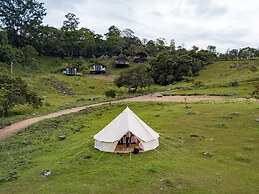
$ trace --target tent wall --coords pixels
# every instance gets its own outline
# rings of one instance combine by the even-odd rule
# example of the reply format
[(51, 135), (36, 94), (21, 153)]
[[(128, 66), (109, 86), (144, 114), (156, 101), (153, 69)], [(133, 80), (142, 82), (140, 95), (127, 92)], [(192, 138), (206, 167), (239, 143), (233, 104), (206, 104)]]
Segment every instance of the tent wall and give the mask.
[(144, 150), (142, 151), (146, 151), (154, 149), (159, 146), (159, 142), (158, 139), (154, 139), (154, 140), (147, 142), (145, 142), (141, 141), (140, 144), (141, 144), (140, 147)]
[(112, 142), (104, 142), (96, 140), (95, 141), (95, 146), (93, 146), (101, 151), (111, 152), (115, 152), (114, 151), (118, 143), (118, 141)]

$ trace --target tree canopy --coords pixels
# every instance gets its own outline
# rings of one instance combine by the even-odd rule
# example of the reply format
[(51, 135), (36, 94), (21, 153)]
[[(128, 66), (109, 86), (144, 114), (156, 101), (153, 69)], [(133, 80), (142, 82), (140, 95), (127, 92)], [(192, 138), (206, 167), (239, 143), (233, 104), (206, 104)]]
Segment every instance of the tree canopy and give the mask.
[(138, 88), (143, 88), (151, 85), (152, 83), (153, 85), (153, 80), (151, 76), (147, 73), (147, 69), (144, 67), (140, 66), (122, 73), (114, 82), (118, 87), (122, 87), (123, 86), (128, 87), (129, 91), (135, 93)]
[(24, 46), (26, 39), (30, 39), (34, 37), (39, 28), (42, 23), (43, 18), (46, 14), (46, 10), (43, 6), (43, 3), (39, 3), (38, 1), (34, 0), (0, 0), (0, 27), (7, 30), (9, 34), (9, 38), (12, 43), (18, 46)]
[(79, 23), (79, 18), (77, 18), (75, 14), (71, 13), (69, 13), (65, 15), (66, 19), (67, 20), (63, 21), (63, 25), (61, 29), (67, 31), (75, 31), (77, 29), (80, 22)]
[(14, 78), (5, 70), (2, 68), (0, 68), (0, 106), (2, 110), (3, 116), (7, 116), (8, 114), (8, 110), (14, 107), (15, 105), (28, 104), (36, 108), (42, 105), (42, 99), (36, 95), (36, 93), (29, 90), (27, 85), (20, 77)]

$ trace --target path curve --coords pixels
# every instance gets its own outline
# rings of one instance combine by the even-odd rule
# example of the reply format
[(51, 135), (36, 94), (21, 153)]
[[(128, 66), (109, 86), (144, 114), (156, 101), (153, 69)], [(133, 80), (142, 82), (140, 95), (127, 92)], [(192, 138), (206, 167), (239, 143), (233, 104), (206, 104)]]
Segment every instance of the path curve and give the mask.
[[(252, 99), (238, 98), (230, 99), (230, 98), (218, 96), (205, 96), (207, 95), (201, 96), (166, 96), (160, 97), (162, 96), (158, 93), (155, 94), (147, 95), (136, 97), (119, 100), (113, 101), (111, 102), (112, 104), (122, 102), (135, 102), (150, 101), (171, 102), (239, 102), (246, 101), (259, 102), (259, 100), (258, 99), (250, 98)], [(94, 104), (73, 108), (67, 109), (49, 114), (24, 120), (19, 122), (13, 123), (13, 124), (2, 129), (0, 129), (0, 141), (2, 141), (16, 134), (23, 129), (24, 129), (35, 123), (36, 123), (42, 120), (57, 117), (63, 115), (72, 113), (80, 111), (90, 107), (100, 106), (102, 105), (109, 104), (109, 102), (104, 102), (100, 103)]]

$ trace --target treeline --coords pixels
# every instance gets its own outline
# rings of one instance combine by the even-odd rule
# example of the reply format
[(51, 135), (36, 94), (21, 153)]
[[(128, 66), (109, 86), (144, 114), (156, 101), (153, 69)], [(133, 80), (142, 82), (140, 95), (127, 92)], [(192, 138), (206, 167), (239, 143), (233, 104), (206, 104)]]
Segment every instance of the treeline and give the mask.
[(181, 80), (185, 77), (193, 76), (205, 65), (210, 63), (215, 60), (229, 60), (252, 59), (259, 55), (259, 50), (254, 48), (247, 47), (245, 48), (228, 50), (225, 54), (217, 53), (215, 46), (210, 45), (205, 49), (200, 49), (195, 46), (188, 50), (180, 46), (176, 46), (174, 40), (171, 40), (169, 46), (163, 38), (159, 38), (156, 40), (139, 39), (130, 28), (122, 30), (113, 25), (108, 30), (104, 35), (98, 34), (87, 28), (82, 28), (78, 29), (79, 21), (75, 14), (69, 13), (66, 15), (61, 29), (49, 26), (42, 25), (42, 20), (46, 14), (46, 10), (42, 4), (36, 0), (0, 0), (0, 62), (9, 65), (13, 63), (21, 63), (25, 65), (34, 65), (37, 61), (38, 55), (42, 55), (53, 56), (63, 58), (76, 58), (80, 57), (87, 58), (109, 57), (121, 55), (128, 56), (132, 56), (139, 52), (144, 52), (148, 54), (151, 67), (149, 71), (156, 83), (163, 85), (169, 84)]
[[(141, 40), (135, 36), (133, 31), (130, 29), (119, 30), (116, 26), (111, 26), (105, 35), (97, 34), (93, 31), (87, 28), (77, 29), (80, 22), (74, 13), (68, 13), (65, 17), (62, 28), (58, 29), (54, 27), (42, 25), (42, 20), (46, 14), (46, 10), (43, 3), (41, 3), (36, 0), (2, 0), (0, 3), (0, 14), (1, 44), (6, 44), (7, 40), (10, 45), (16, 48), (22, 48), (28, 45), (36, 49), (39, 54), (43, 55), (63, 57), (80, 57), (78, 56), (89, 58), (94, 56), (99, 57), (104, 55), (111, 56), (117, 56), (120, 54), (127, 56), (131, 56), (138, 52), (145, 52), (150, 56), (157, 56), (158, 52), (165, 51), (180, 50), (185, 49), (180, 46), (175, 48), (174, 40), (170, 40), (170, 45), (167, 45), (165, 39), (161, 38), (154, 40), (149, 40), (145, 39)], [(233, 49), (223, 54), (216, 53), (216, 47), (210, 45), (207, 50), (215, 53), (217, 58), (223, 60), (232, 60), (246, 58), (251, 58), (259, 55), (259, 50), (254, 48)], [(198, 50), (197, 46), (193, 46), (192, 50)]]

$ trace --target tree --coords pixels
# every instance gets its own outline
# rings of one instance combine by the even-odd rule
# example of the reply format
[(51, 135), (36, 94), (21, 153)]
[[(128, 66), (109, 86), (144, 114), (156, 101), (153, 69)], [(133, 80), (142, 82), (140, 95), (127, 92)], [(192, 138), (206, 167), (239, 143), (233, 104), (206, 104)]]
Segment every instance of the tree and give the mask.
[(44, 16), (46, 15), (46, 10), (43, 6), (43, 3), (39, 3), (38, 1), (34, 0), (1, 0), (0, 3), (0, 28), (5, 29), (8, 31), (10, 42), (18, 46), (22, 46), (24, 43), (25, 39), (29, 39), (33, 36), (32, 34), (36, 33), (36, 32), (41, 24)]
[(65, 31), (75, 31), (77, 29), (80, 22), (79, 23), (79, 18), (77, 18), (75, 14), (71, 13), (69, 13), (66, 15), (65, 16), (67, 20), (63, 21), (63, 25), (61, 29)]
[(8, 115), (8, 111), (16, 105), (22, 104), (26, 104), (26, 103), (36, 108), (42, 105), (42, 98), (38, 97), (35, 92), (33, 92), (29, 90), (27, 85), (20, 77), (16, 78), (12, 78), (9, 73), (5, 70), (1, 68), (0, 69), (0, 106), (2, 110), (3, 114), (3, 116), (7, 116)]
[(110, 28), (109, 26), (108, 33), (105, 34), (106, 38), (107, 39), (117, 37), (117, 38), (121, 36), (121, 32), (116, 26), (112, 25)]
[(122, 51), (122, 41), (121, 32), (116, 26), (112, 25), (108, 30), (108, 33), (105, 34), (106, 38), (105, 44), (106, 48), (106, 54), (111, 56), (115, 55), (119, 55)]
[(8, 36), (7, 31), (0, 31), (0, 45), (7, 44), (8, 44)]
[(4, 45), (0, 45), (0, 62), (1, 62), (5, 63), (9, 65), (13, 62), (22, 62), (23, 60), (23, 54), (21, 50), (14, 47), (9, 44), (2, 44)]
[(208, 51), (211, 52), (216, 53), (216, 46), (210, 45), (208, 45), (207, 48)]
[(241, 49), (240, 49), (238, 54), (241, 59), (254, 59), (254, 54), (256, 50), (256, 49), (248, 47), (246, 47)]
[(35, 48), (29, 45), (26, 45), (26, 46), (22, 48), (22, 50), (24, 57), (24, 61), (25, 59), (24, 63), (27, 65), (32, 66), (36, 66), (37, 62), (38, 53)]
[(145, 50), (149, 55), (154, 56), (158, 53), (158, 50), (154, 41), (153, 40), (149, 40), (146, 44), (145, 46)]
[(118, 87), (122, 87), (123, 86), (128, 87), (131, 92), (135, 93), (139, 87), (142, 88), (149, 86), (153, 83), (153, 79), (152, 78), (147, 72), (146, 68), (141, 66), (127, 71), (121, 74), (114, 82)]
[(165, 85), (169, 84), (167, 81), (167, 76), (169, 75), (173, 75), (169, 77), (168, 78), (169, 81), (173, 81), (175, 80), (171, 80), (172, 76), (174, 77), (175, 73), (174, 70), (176, 66), (175, 60), (173, 58), (169, 53), (165, 52), (161, 53), (159, 53), (159, 55), (152, 60), (150, 62), (151, 65), (150, 72), (156, 84)]
[(230, 50), (228, 54), (232, 57), (229, 59), (234, 60), (238, 60), (238, 49), (233, 49), (231, 50)]
[(33, 45), (40, 54), (44, 54), (45, 55), (62, 57), (65, 55), (64, 52), (64, 31), (58, 29), (53, 27), (45, 26), (41, 26), (39, 30), (40, 32), (37, 38), (38, 39), (34, 39)]
[(124, 29), (121, 34), (122, 34), (122, 37), (133, 38), (135, 37), (134, 32), (133, 30), (129, 29)]

